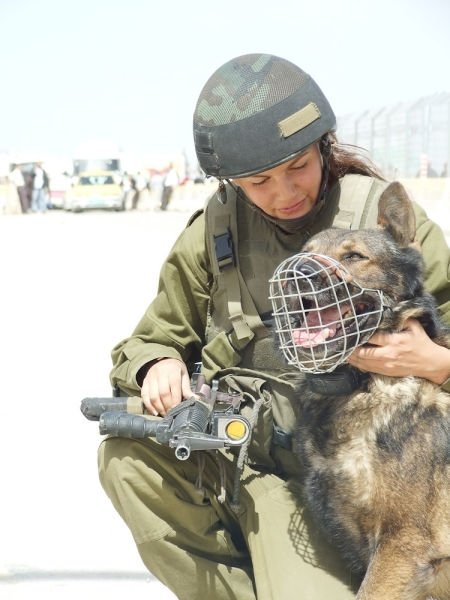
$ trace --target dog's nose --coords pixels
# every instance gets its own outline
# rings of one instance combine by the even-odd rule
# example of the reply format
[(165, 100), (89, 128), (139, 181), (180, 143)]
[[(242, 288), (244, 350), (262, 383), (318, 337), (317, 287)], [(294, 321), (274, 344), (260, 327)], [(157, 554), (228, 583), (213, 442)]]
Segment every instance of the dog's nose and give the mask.
[(305, 277), (311, 277), (315, 275), (317, 275), (317, 265), (315, 265), (315, 266), (310, 263), (304, 263), (298, 266), (298, 272)]

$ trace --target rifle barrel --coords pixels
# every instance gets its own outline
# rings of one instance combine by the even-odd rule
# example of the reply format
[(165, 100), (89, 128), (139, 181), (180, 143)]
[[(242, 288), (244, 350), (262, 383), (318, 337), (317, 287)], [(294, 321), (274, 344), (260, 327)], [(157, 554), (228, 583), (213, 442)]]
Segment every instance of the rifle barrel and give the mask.
[(109, 397), (101, 398), (93, 397), (83, 398), (81, 405), (81, 411), (88, 420), (98, 421), (101, 415), (106, 412), (126, 412), (134, 414), (146, 414), (146, 411), (140, 397)]

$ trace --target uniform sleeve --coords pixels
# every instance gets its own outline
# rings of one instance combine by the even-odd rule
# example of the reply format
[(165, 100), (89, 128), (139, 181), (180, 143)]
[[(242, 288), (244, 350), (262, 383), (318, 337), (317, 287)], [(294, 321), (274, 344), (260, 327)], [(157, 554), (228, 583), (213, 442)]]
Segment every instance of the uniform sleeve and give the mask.
[(416, 221), (417, 239), (420, 244), (426, 267), (425, 285), (427, 290), (432, 293), (436, 300), (438, 305), (439, 311), (445, 323), (450, 325), (450, 251), (443, 232), (439, 226), (428, 218), (424, 210), (414, 202), (414, 208), (416, 216)]
[[(445, 323), (450, 325), (450, 251), (443, 232), (440, 227), (428, 218), (424, 210), (418, 205), (414, 203), (414, 208), (416, 216), (417, 239), (420, 243), (426, 267), (426, 278), (425, 283), (427, 290), (431, 292), (436, 299), (440, 313)], [(441, 389), (450, 394), (450, 377), (441, 385)]]
[(203, 345), (210, 293), (211, 271), (206, 251), (204, 214), (200, 214), (182, 233), (174, 245), (161, 269), (157, 295), (149, 306), (130, 337), (119, 342), (112, 351), (113, 368), (110, 375), (111, 384), (132, 395), (141, 392), (136, 378), (139, 369), (152, 360), (164, 357), (178, 358), (186, 362), (198, 360)]

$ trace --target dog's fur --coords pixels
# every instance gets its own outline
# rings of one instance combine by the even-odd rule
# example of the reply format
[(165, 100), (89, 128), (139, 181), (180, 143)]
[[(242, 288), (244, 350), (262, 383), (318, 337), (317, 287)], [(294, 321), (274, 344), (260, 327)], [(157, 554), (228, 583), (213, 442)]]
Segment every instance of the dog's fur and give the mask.
[[(294, 448), (304, 464), (306, 497), (312, 512), (351, 566), (363, 579), (357, 598), (363, 600), (450, 600), (450, 397), (429, 381), (413, 377), (394, 378), (372, 374), (362, 388), (346, 395), (336, 396), (315, 392), (306, 382), (299, 391), (299, 424)], [(345, 266), (355, 280), (364, 287), (382, 289), (387, 306), (379, 329), (391, 332), (402, 330), (405, 321), (412, 317), (420, 321), (429, 336), (440, 345), (450, 348), (450, 331), (440, 323), (433, 299), (423, 288), (423, 264), (420, 252), (414, 245), (415, 222), (413, 209), (401, 186), (392, 183), (379, 201), (379, 229), (352, 231), (332, 228), (314, 236), (301, 251), (331, 256)], [(344, 369), (354, 369), (347, 364)], [(311, 377), (324, 378), (319, 374)]]

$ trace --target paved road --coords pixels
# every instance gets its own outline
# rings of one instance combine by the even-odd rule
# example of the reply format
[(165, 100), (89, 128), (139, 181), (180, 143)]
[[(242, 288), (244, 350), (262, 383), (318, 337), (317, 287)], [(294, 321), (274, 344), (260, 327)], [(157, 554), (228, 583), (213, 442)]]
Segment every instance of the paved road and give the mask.
[(97, 599), (101, 597), (166, 600), (174, 597), (151, 577), (143, 567), (127, 529), (111, 507), (97, 480), (96, 449), (99, 442), (97, 424), (86, 421), (79, 411), (80, 400), (85, 396), (108, 395), (109, 351), (116, 342), (129, 334), (154, 293), (160, 266), (170, 246), (185, 224), (194, 205), (178, 211), (176, 207), (165, 213), (151, 210), (124, 214), (95, 213), (75, 215), (54, 211), (45, 215), (0, 216), (0, 270), (1, 292), (0, 313), (2, 388), (0, 407), (0, 455), (2, 459), (2, 492), (0, 498), (0, 597), (10, 600), (27, 600), (32, 597), (44, 597), (48, 600)]

